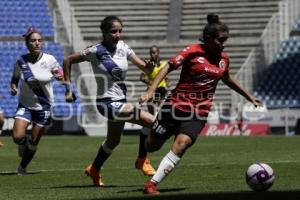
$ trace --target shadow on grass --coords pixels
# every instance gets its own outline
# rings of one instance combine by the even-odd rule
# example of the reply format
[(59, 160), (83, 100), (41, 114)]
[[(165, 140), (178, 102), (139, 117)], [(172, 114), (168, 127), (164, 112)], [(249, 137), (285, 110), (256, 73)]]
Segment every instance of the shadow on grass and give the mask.
[[(300, 191), (280, 191), (258, 192), (235, 192), (229, 193), (231, 192), (217, 193), (204, 193), (182, 194), (169, 194), (171, 195), (165, 194), (171, 190), (160, 190), (161, 194), (156, 196), (144, 195), (139, 196), (135, 197), (105, 198), (101, 198), (101, 200), (137, 200), (146, 199), (154, 200), (152, 199), (163, 200), (271, 200), (278, 199), (295, 200), (299, 200), (300, 198)], [(95, 200), (100, 198), (96, 198), (94, 199), (89, 199), (91, 200)], [(72, 200), (77, 200), (76, 198)]]
[[(170, 192), (177, 192), (185, 190), (187, 188), (174, 188), (170, 189), (161, 189), (160, 191), (161, 193)], [(140, 192), (142, 194), (143, 189), (139, 186), (136, 186), (140, 188), (139, 189), (131, 190), (126, 190), (115, 192), (118, 193), (123, 193), (136, 192)]]
[[(97, 188), (97, 186), (91, 185), (65, 185), (63, 186), (51, 187), (49, 188), (56, 189), (62, 188), (60, 189), (69, 188), (87, 188), (92, 187), (90, 188), (94, 187)], [(128, 185), (124, 186), (123, 184), (123, 186), (119, 185), (107, 185), (100, 187), (103, 188), (114, 188), (129, 187), (140, 187), (140, 185)], [(140, 191), (142, 191), (141, 189)], [(128, 190), (127, 191), (128, 193)]]

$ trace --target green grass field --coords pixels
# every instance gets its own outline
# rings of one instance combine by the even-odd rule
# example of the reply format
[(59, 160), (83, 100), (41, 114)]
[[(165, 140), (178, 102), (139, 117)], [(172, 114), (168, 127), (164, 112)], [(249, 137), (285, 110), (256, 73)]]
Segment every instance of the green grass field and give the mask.
[[(16, 176), (16, 169), (19, 163), (17, 155), (17, 147), (9, 137), (0, 137), (5, 146), (0, 149), (0, 200), (15, 199), (41, 200), (48, 199), (143, 199), (218, 199), (222, 200), (251, 199), (300, 199), (300, 137), (271, 136), (261, 137), (201, 137), (196, 143), (186, 154), (176, 169), (158, 186), (162, 194), (158, 197), (150, 197), (142, 194), (142, 188), (147, 178), (134, 168), (134, 162), (136, 158), (138, 146), (138, 136), (124, 136), (121, 143), (102, 169), (102, 173), (106, 186), (102, 188), (93, 187), (90, 179), (84, 174), (83, 170), (93, 159), (104, 138), (100, 137), (72, 136), (44, 136), (41, 141), (35, 158), (28, 167), (29, 176)], [(275, 171), (277, 178), (272, 188), (267, 192), (252, 192), (245, 183), (245, 171), (250, 164), (257, 161), (265, 162), (271, 165)], [(153, 164), (156, 168), (160, 160), (170, 148), (171, 139), (159, 152), (149, 154)]]

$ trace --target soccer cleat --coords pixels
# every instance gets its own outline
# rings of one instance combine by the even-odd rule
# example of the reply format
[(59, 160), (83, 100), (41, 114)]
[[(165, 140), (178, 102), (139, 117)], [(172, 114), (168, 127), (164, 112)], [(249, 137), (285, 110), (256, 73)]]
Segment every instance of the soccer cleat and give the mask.
[(85, 172), (87, 176), (90, 176), (93, 181), (93, 183), (95, 186), (102, 187), (104, 186), (104, 184), (102, 180), (102, 178), (98, 171), (91, 165), (90, 164), (87, 168), (86, 166)]
[(143, 192), (145, 194), (154, 195), (158, 195), (161, 193), (157, 190), (156, 185), (156, 184), (150, 180), (148, 180), (145, 185)]
[(138, 169), (142, 171), (144, 175), (148, 176), (152, 176), (154, 175), (156, 171), (155, 170), (152, 166), (149, 159), (145, 158), (137, 158), (137, 161), (136, 159), (135, 165), (136, 169)]
[(27, 175), (27, 171), (25, 167), (24, 169), (20, 164), (17, 170), (17, 174), (21, 176)]

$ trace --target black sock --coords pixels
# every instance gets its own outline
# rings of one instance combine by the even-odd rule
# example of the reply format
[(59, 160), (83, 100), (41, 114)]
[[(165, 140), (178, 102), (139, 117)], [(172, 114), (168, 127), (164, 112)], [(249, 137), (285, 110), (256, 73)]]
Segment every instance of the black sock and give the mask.
[(144, 135), (141, 131), (139, 138), (139, 148), (138, 157), (141, 158), (146, 158), (147, 154), (146, 148), (145, 147), (145, 143), (147, 136), (148, 135)]
[(31, 150), (27, 147), (29, 146), (26, 146), (24, 151), (24, 155), (22, 159), (20, 164), (22, 168), (26, 168), (27, 166), (33, 158), (36, 152), (36, 150)]
[(23, 138), (24, 139), (16, 143), (19, 145), (23, 145), (27, 144), (28, 140), (28, 138), (25, 134), (25, 137)]
[(103, 148), (101, 144), (100, 150), (99, 148), (98, 153), (92, 165), (93, 165), (94, 168), (98, 171), (100, 171), (100, 169), (105, 161), (107, 160), (110, 155), (110, 153), (106, 153)]
[(0, 126), (0, 131), (1, 131), (4, 124), (4, 122), (2, 123), (1, 121)]

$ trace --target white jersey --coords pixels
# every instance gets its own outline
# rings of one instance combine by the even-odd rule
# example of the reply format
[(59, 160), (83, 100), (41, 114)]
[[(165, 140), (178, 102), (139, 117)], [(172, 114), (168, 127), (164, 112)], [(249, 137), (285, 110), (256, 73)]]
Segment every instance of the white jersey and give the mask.
[(59, 68), (59, 65), (56, 59), (51, 55), (43, 53), (42, 57), (35, 63), (30, 62), (26, 59), (26, 55), (24, 55), (17, 61), (14, 69), (13, 76), (19, 78), (21, 81), (21, 86), (20, 90), (19, 103), (23, 105), (24, 107), (35, 110), (41, 110), (50, 108), (54, 101), (53, 92), (51, 81), (53, 74), (53, 70)]
[(103, 44), (97, 44), (87, 48), (81, 52), (81, 55), (84, 60), (91, 62), (97, 84), (97, 98), (99, 99), (108, 98), (112, 100), (117, 100), (126, 99), (126, 93), (127, 89), (124, 81), (128, 70), (128, 58), (134, 54), (133, 50), (126, 44), (120, 40), (116, 46), (116, 50), (112, 53), (109, 52)]

